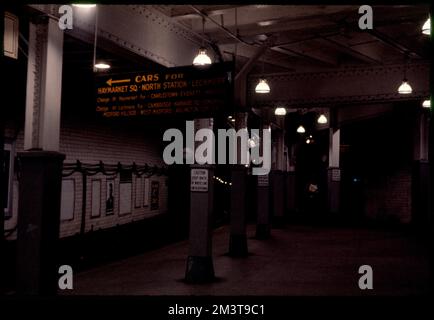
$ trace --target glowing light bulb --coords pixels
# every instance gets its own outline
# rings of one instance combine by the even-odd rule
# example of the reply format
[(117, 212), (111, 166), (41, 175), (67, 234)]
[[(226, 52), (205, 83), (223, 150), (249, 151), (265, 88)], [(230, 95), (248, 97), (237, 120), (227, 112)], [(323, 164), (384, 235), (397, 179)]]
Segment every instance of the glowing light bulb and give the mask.
[(402, 83), (398, 89), (398, 93), (401, 94), (411, 94), (412, 92), (412, 88), (408, 82), (407, 78), (406, 80), (405, 78)]
[(270, 92), (270, 88), (266, 80), (264, 79), (260, 79), (258, 84), (256, 85), (255, 90), (256, 93), (268, 93)]
[(305, 128), (301, 125), (297, 128), (297, 132), (300, 133), (305, 133)]
[(200, 48), (199, 51), (198, 55), (194, 58), (193, 63), (193, 65), (200, 66), (209, 65), (212, 63), (210, 57), (207, 55), (206, 50), (205, 48)]
[(317, 123), (322, 124), (326, 124), (328, 122), (327, 117), (323, 114), (322, 114), (318, 117), (317, 122)]

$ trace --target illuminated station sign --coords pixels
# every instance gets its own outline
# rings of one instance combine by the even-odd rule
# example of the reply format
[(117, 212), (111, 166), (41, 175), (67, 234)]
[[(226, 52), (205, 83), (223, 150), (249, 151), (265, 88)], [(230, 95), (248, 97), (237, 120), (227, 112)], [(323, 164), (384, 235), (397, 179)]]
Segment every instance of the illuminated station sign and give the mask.
[(230, 64), (214, 64), (207, 68), (187, 67), (168, 68), (158, 72), (140, 72), (120, 74), (106, 74), (96, 77), (96, 113), (105, 118), (120, 118), (167, 114), (186, 114), (190, 113), (201, 114), (211, 114), (215, 112), (229, 110), (232, 104), (233, 87), (232, 70)]

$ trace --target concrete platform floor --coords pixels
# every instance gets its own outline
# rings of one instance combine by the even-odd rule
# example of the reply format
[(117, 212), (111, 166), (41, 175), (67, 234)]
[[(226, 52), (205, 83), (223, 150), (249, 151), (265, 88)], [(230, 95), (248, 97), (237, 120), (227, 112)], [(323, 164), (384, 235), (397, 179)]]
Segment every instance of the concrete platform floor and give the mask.
[[(430, 274), (428, 251), (421, 240), (402, 231), (389, 231), (368, 229), (296, 226), (287, 226), (282, 229), (272, 229), (272, 236), (269, 240), (261, 241), (250, 238), (248, 243), (251, 254), (248, 258), (231, 258), (226, 256), (229, 240), (228, 227), (222, 227), (215, 230), (213, 241), (214, 265), (217, 281), (207, 284), (191, 285), (183, 282), (188, 250), (188, 240), (139, 255), (79, 273), (74, 276), (74, 288), (66, 294), (94, 295), (268, 295), (401, 295), (429, 293), (431, 289), (429, 284)], [(373, 267), (373, 290), (359, 290), (358, 285), (359, 276), (358, 268), (365, 263)], [(248, 226), (248, 236), (253, 237), (256, 226)]]

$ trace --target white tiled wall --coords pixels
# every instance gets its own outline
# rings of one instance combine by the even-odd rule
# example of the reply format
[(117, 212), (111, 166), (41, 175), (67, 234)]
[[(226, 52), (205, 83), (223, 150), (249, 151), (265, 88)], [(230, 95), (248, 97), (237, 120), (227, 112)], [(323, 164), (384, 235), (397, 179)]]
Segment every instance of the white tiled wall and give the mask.
[[(123, 165), (131, 165), (134, 161), (137, 165), (164, 166), (162, 158), (162, 143), (159, 133), (145, 128), (122, 126), (117, 127), (94, 124), (84, 125), (69, 122), (62, 123), (60, 143), (60, 152), (66, 155), (65, 163), (70, 163), (79, 160), (83, 163), (98, 163), (102, 161), (106, 164), (115, 164), (119, 162)], [(107, 228), (147, 218), (167, 211), (167, 188), (166, 184), (167, 176), (149, 176), (150, 183), (153, 180), (159, 181), (159, 209), (151, 211), (150, 204), (144, 207), (143, 200), (144, 195), (138, 194), (140, 198), (137, 202), (135, 191), (138, 183), (143, 184), (143, 179), (136, 179), (133, 174), (132, 189), (131, 212), (119, 216), (119, 174), (115, 178), (105, 176), (101, 173), (93, 176), (87, 177), (85, 226), (87, 231)], [(81, 173), (76, 173), (63, 179), (71, 179), (75, 181), (74, 194), (74, 217), (70, 220), (61, 221), (60, 232), (61, 238), (79, 233), (82, 219), (83, 187), (83, 181)], [(100, 180), (100, 204), (101, 216), (91, 218), (92, 180)], [(13, 216), (5, 222), (5, 227), (8, 231), (16, 226), (18, 213), (18, 182), (15, 176), (13, 195)], [(113, 214), (106, 214), (107, 179), (114, 179), (114, 207)], [(7, 129), (6, 134), (10, 138), (15, 135), (15, 145), (17, 153), (23, 150), (23, 130), (14, 130), (12, 126)], [(16, 239), (16, 231), (9, 235), (8, 239)], [(143, 190), (142, 184), (138, 189)], [(150, 188), (146, 191), (150, 192)]]

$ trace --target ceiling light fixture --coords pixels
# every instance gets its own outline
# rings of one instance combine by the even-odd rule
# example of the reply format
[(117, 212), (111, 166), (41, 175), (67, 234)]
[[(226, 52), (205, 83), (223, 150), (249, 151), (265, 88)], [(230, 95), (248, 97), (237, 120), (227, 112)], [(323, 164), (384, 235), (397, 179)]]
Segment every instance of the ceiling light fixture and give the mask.
[(403, 81), (399, 87), (398, 89), (398, 93), (406, 95), (407, 94), (411, 94), (412, 92), (412, 88), (408, 82), (407, 78), (406, 78), (407, 60), (407, 55), (405, 58), (404, 73), (404, 77)]
[(328, 121), (327, 117), (323, 114), (322, 114), (318, 117), (317, 122), (317, 123), (322, 124), (326, 124)]
[(80, 8), (91, 8), (96, 7), (96, 4), (71, 4), (75, 7)]
[(262, 27), (269, 26), (275, 24), (275, 21), (271, 20), (265, 20), (267, 21), (263, 21), (257, 22), (257, 25)]
[(207, 54), (206, 49), (204, 46), (204, 36), (205, 38), (204, 30), (205, 20), (206, 19), (202, 18), (202, 45), (199, 49), (199, 52), (193, 61), (193, 65), (197, 66), (201, 66), (210, 65), (212, 62), (210, 58)]
[(206, 50), (204, 47), (200, 47), (198, 55), (194, 58), (193, 63), (193, 65), (200, 66), (209, 65), (212, 63), (210, 57), (207, 55)]
[(95, 72), (103, 70), (107, 70), (111, 68), (110, 64), (107, 64), (109, 63), (103, 61), (99, 61), (97, 62), (96, 56), (98, 29), (98, 11), (96, 8), (95, 13), (95, 23), (94, 38), (94, 42), (93, 61), (93, 68), (94, 72)]
[(279, 116), (283, 116), (286, 115), (286, 109), (282, 107), (279, 107), (275, 108), (275, 115)]
[(424, 100), (422, 104), (423, 107), (425, 108), (429, 108), (431, 107), (431, 103), (430, 99), (426, 99), (428, 100)]
[(258, 93), (268, 93), (270, 92), (270, 88), (266, 80), (267, 79), (261, 78), (255, 88), (255, 92)]
[[(265, 79), (263, 75), (259, 80), (259, 81), (255, 88), (255, 92), (258, 93), (269, 93), (270, 91), (270, 87), (268, 84), (266, 79)], [(264, 58), (262, 61), (262, 74), (264, 74)]]
[(103, 70), (108, 69), (112, 68), (111, 67), (108, 63), (100, 61), (101, 62), (99, 62), (93, 65), (97, 69)]
[(431, 29), (431, 25), (430, 18), (428, 18), (424, 24), (422, 28), (422, 33), (426, 35), (430, 35)]
[(297, 128), (297, 132), (300, 133), (305, 133), (306, 132), (305, 128), (301, 125)]
[(402, 84), (399, 86), (398, 91), (399, 94), (411, 94), (412, 92), (412, 88), (408, 82), (409, 81), (405, 78), (404, 77)]

